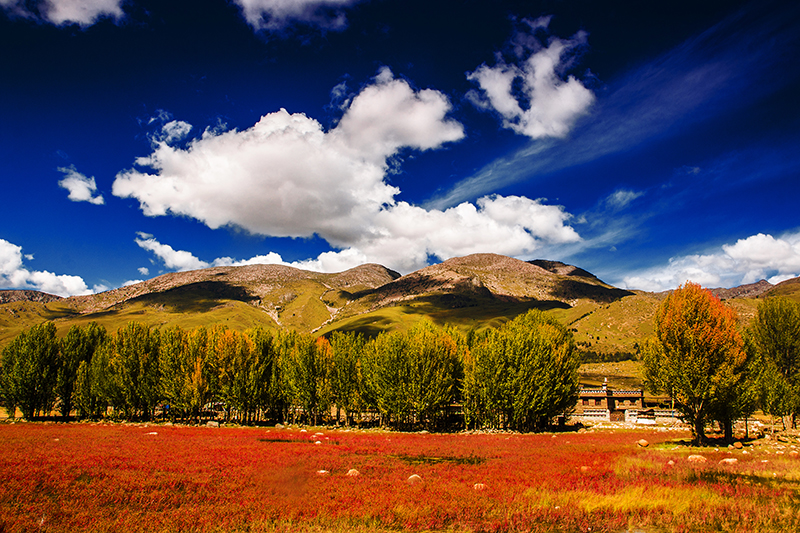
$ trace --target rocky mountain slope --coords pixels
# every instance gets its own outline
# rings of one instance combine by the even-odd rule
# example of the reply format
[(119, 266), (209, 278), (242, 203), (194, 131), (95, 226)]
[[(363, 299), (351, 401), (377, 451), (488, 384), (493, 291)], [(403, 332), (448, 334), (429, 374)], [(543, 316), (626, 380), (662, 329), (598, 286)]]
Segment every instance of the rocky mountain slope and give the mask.
[[(583, 269), (555, 261), (538, 260), (528, 262), (493, 254), (477, 254), (448, 260), (403, 276), (380, 265), (367, 264), (340, 273), (326, 274), (279, 265), (255, 265), (236, 267), (217, 267), (187, 272), (169, 273), (137, 284), (89, 296), (61, 298), (34, 291), (0, 291), (0, 346), (23, 329), (44, 320), (54, 320), (62, 333), (71, 325), (97, 321), (113, 331), (133, 319), (156, 326), (176, 325), (187, 328), (222, 323), (239, 330), (259, 325), (272, 328), (283, 327), (322, 334), (335, 330), (359, 331), (367, 334), (407, 327), (424, 316), (440, 323), (450, 323), (465, 330), (494, 326), (532, 308), (546, 310), (571, 327), (582, 347), (601, 352), (634, 351), (637, 343), (652, 332), (652, 315), (665, 295), (623, 290), (610, 286)], [(790, 280), (774, 287), (765, 281), (733, 289), (715, 289), (716, 294), (734, 306), (746, 320), (754, 313), (757, 298), (777, 293), (800, 296), (800, 280)]]

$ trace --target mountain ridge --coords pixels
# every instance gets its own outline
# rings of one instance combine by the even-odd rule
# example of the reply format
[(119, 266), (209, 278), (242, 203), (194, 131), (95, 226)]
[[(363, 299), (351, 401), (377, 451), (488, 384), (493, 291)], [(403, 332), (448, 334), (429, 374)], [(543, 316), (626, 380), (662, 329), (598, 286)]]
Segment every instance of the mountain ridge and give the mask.
[[(320, 273), (283, 265), (255, 265), (216, 267), (184, 272), (171, 272), (139, 283), (92, 295), (62, 298), (33, 291), (0, 291), (0, 297), (9, 292), (14, 301), (0, 300), (0, 345), (23, 329), (44, 320), (54, 320), (61, 333), (71, 325), (96, 321), (113, 330), (129, 321), (141, 321), (154, 326), (196, 327), (200, 325), (223, 324), (240, 329), (261, 326), (327, 334), (336, 330), (355, 331), (373, 335), (383, 331), (406, 328), (423, 317), (439, 323), (449, 323), (465, 330), (495, 326), (533, 307), (551, 313), (572, 329), (577, 340), (587, 349), (599, 351), (634, 351), (637, 343), (652, 332), (652, 315), (667, 293), (651, 293), (614, 288), (584, 269), (558, 261), (542, 260), (524, 261), (500, 255), (483, 253), (449, 259), (402, 276), (379, 264), (366, 264), (338, 273)], [(765, 281), (730, 289), (712, 289), (719, 297), (727, 300), (746, 322), (754, 316), (757, 300), (779, 291), (800, 298), (800, 278), (773, 286)]]

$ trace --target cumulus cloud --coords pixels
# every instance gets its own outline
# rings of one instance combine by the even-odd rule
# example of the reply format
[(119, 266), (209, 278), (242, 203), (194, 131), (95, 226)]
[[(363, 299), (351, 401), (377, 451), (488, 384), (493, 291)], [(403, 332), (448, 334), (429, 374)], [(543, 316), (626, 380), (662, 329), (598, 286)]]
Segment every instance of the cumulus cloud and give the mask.
[[(367, 262), (377, 262), (402, 272), (425, 266), (431, 255), (442, 259), (474, 252), (491, 252), (524, 256), (547, 243), (571, 243), (581, 239), (568, 223), (571, 216), (560, 207), (521, 197), (490, 196), (442, 210), (430, 210), (395, 200), (399, 190), (384, 180), (402, 149), (429, 150), (463, 138), (463, 126), (447, 116), (451, 106), (445, 96), (435, 90), (414, 90), (407, 81), (396, 79), (388, 69), (382, 69), (371, 83), (351, 99), (337, 125), (326, 132), (319, 123), (303, 114), (289, 114), (285, 109), (265, 116), (253, 127), (240, 131), (207, 130), (181, 147), (169, 145), (165, 136), (153, 137), (153, 153), (136, 161), (138, 167), (119, 173), (112, 187), (115, 196), (137, 199), (146, 216), (178, 215), (196, 218), (212, 228), (235, 226), (256, 234), (278, 237), (322, 237), (334, 250), (292, 266), (316, 270), (339, 271)], [(181, 270), (243, 263), (228, 257), (205, 262), (189, 252), (177, 251), (147, 235), (138, 236), (136, 243), (155, 254), (169, 268)], [(286, 264), (278, 254), (268, 254), (248, 261)]]
[(69, 275), (58, 275), (45, 271), (32, 271), (26, 268), (23, 263), (23, 258), (30, 260), (31, 256), (27, 254), (23, 256), (21, 247), (0, 238), (0, 287), (16, 289), (27, 289), (40, 291), (61, 296), (68, 296), (90, 294), (94, 291), (89, 289), (83, 279), (77, 276)]
[(520, 197), (483, 197), (474, 204), (466, 202), (444, 211), (430, 210), (400, 202), (376, 214), (368, 230), (341, 250), (324, 252), (316, 258), (288, 263), (274, 252), (243, 260), (225, 257), (203, 262), (188, 251), (177, 251), (146, 234), (135, 240), (140, 247), (153, 252), (169, 269), (184, 270), (217, 266), (238, 266), (250, 264), (281, 264), (303, 269), (324, 272), (340, 272), (365, 263), (378, 263), (398, 271), (405, 273), (427, 266), (431, 255), (442, 259), (482, 252), (490, 252), (513, 256), (527, 255), (547, 244), (573, 243), (580, 240), (580, 235), (566, 223), (572, 217), (559, 206), (545, 205), (541, 201)]
[(713, 253), (683, 256), (670, 259), (667, 265), (636, 273), (624, 278), (623, 283), (627, 288), (657, 291), (672, 289), (688, 281), (692, 281), (707, 287), (730, 287), (759, 281), (765, 279), (772, 283), (778, 283), (784, 280), (800, 276), (800, 233), (789, 233), (777, 238), (771, 235), (759, 233), (731, 244), (723, 245), (720, 250)]
[(343, 9), (355, 4), (361, 0), (233, 0), (239, 6), (246, 21), (256, 30), (267, 30), (272, 31), (282, 29), (294, 22), (299, 22), (318, 26), (324, 29), (337, 30), (345, 29), (347, 22)]
[(388, 70), (383, 70), (371, 85), (355, 96), (336, 128), (326, 132), (317, 121), (302, 114), (291, 114), (283, 110), (263, 116), (257, 124), (243, 131), (206, 131), (185, 148), (173, 147), (163, 140), (155, 139), (153, 153), (136, 161), (139, 166), (151, 168), (152, 172), (131, 169), (118, 174), (112, 188), (114, 196), (137, 198), (145, 215), (158, 216), (170, 214), (192, 217), (213, 228), (229, 225), (238, 226), (252, 233), (283, 237), (309, 237), (316, 234), (337, 246), (351, 242), (384, 206), (393, 204), (398, 190), (383, 181), (391, 159), (402, 148), (431, 149), (462, 138), (464, 134), (461, 124), (445, 117), (451, 106), (441, 93), (431, 90), (414, 91), (406, 81), (395, 79)]
[(574, 52), (586, 43), (587, 36), (585, 32), (579, 32), (570, 39), (550, 38), (545, 44), (537, 35), (545, 31), (549, 23), (549, 17), (523, 21), (528, 27), (528, 32), (519, 32), (513, 39), (515, 62), (509, 63), (500, 57), (494, 67), (483, 64), (466, 77), (479, 85), (480, 91), (470, 91), (467, 96), (479, 107), (496, 111), (502, 118), (504, 127), (534, 139), (553, 137), (561, 138), (566, 136), (576, 120), (586, 113), (595, 99), (593, 93), (572, 75), (565, 76), (565, 72), (571, 65)]
[(94, 177), (89, 178), (77, 171), (73, 165), (69, 167), (60, 167), (58, 170), (64, 174), (64, 178), (59, 181), (59, 185), (63, 188), (69, 191), (68, 199), (77, 202), (83, 201), (98, 205), (104, 205), (104, 200), (102, 195), (95, 196), (97, 189), (96, 183)]
[(192, 128), (192, 125), (184, 121), (172, 120), (162, 126), (161, 138), (165, 143), (170, 144), (177, 141), (183, 140), (190, 132)]
[(56, 25), (77, 24), (83, 27), (91, 26), (103, 17), (109, 17), (118, 20), (124, 16), (122, 8), (123, 0), (36, 0), (32, 1), (20, 0), (0, 0), (0, 6), (13, 16), (36, 19)]
[(180, 271), (200, 269), (211, 265), (199, 259), (189, 252), (185, 251), (174, 250), (171, 246), (159, 242), (151, 235), (143, 233), (139, 233), (135, 241), (140, 247), (153, 253), (164, 263), (167, 268)]

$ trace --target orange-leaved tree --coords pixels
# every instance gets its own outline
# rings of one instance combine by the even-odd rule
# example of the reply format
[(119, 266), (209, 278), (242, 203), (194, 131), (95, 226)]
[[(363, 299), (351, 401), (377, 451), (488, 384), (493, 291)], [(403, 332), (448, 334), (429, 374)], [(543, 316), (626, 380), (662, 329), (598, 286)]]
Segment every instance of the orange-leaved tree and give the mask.
[(737, 328), (736, 313), (698, 284), (689, 282), (672, 292), (662, 303), (655, 314), (655, 337), (648, 341), (643, 352), (646, 382), (653, 392), (668, 394), (692, 429), (694, 444), (701, 444), (705, 439), (705, 424), (713, 418), (716, 403), (731, 391), (731, 381), (744, 376), (747, 360), (743, 339)]

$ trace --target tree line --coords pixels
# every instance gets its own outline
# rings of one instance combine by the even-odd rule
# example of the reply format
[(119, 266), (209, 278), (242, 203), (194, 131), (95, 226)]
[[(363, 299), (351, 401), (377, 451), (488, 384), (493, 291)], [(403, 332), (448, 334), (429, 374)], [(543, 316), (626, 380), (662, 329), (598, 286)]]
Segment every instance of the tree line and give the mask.
[(760, 302), (755, 318), (747, 329), (740, 330), (736, 312), (697, 284), (688, 283), (669, 294), (655, 313), (655, 335), (646, 342), (642, 350), (646, 384), (651, 391), (668, 395), (691, 428), (694, 442), (699, 445), (706, 440), (705, 429), (712, 420), (721, 423), (726, 441), (731, 441), (734, 422), (750, 416), (758, 409), (795, 427), (800, 405), (800, 304), (783, 297), (768, 298)]
[(200, 327), (189, 331), (178, 327), (157, 329), (133, 321), (111, 334), (95, 323), (71, 327), (62, 339), (57, 338), (55, 325), (49, 321), (22, 332), (3, 350), (0, 359), (0, 401), (9, 414), (19, 408), (26, 420), (58, 411), (65, 418), (75, 412), (79, 418), (109, 417), (148, 420), (160, 415), (169, 419), (199, 422), (205, 416), (219, 416), (244, 423), (264, 421), (341, 422), (349, 424), (371, 420), (390, 426), (441, 428), (454, 425), (528, 430), (543, 428), (555, 416), (569, 411), (578, 397), (578, 360), (572, 333), (555, 320), (534, 309), (497, 328), (467, 334), (423, 320), (404, 332), (388, 332), (370, 339), (355, 333), (335, 332), (324, 338), (290, 331), (256, 328), (241, 333), (222, 326)]

